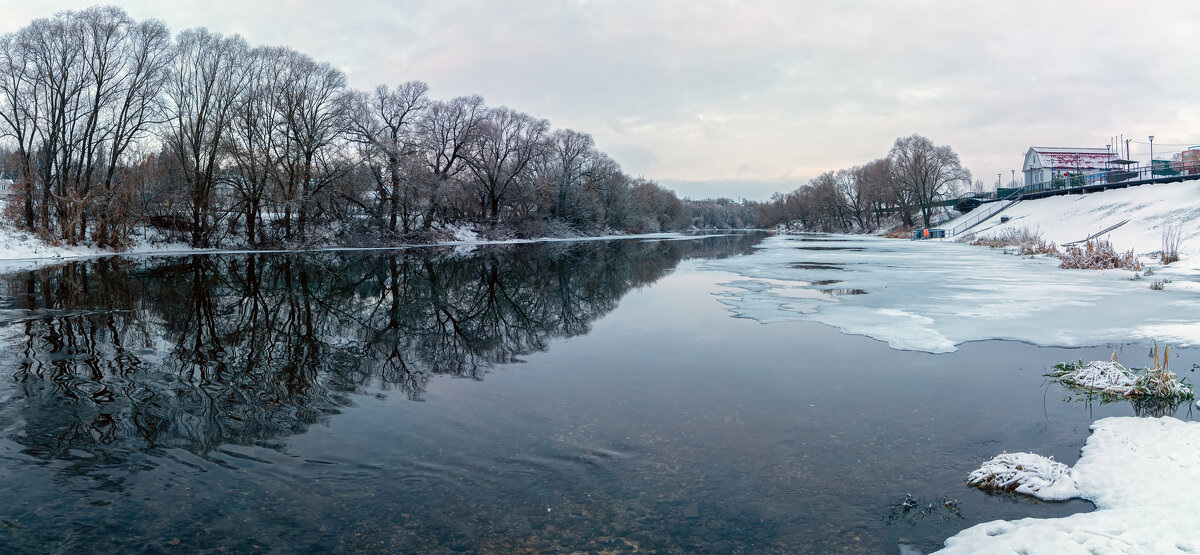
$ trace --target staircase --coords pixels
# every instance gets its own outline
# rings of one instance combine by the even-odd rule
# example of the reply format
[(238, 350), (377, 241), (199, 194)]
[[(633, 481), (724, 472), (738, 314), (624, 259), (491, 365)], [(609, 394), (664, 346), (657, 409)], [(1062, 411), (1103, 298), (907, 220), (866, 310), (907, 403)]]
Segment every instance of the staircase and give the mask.
[(996, 215), (1021, 201), (1023, 193), (1020, 189), (993, 203), (987, 208), (981, 207), (969, 218), (948, 231), (948, 237), (956, 237), (974, 228)]

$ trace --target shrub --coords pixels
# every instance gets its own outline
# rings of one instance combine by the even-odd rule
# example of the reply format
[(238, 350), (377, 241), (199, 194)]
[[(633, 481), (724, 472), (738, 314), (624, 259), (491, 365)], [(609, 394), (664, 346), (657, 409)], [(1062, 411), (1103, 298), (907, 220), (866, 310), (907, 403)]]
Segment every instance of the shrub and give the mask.
[(1091, 239), (1086, 242), (1084, 248), (1073, 246), (1066, 249), (1062, 256), (1061, 268), (1078, 269), (1127, 269), (1137, 271), (1142, 270), (1142, 265), (1131, 250), (1123, 254), (1118, 254), (1109, 241), (1102, 239)]
[(1161, 262), (1165, 265), (1179, 260), (1179, 249), (1182, 239), (1182, 230), (1177, 226), (1165, 226), (1162, 231), (1162, 237), (1160, 257)]
[(1017, 253), (1021, 255), (1033, 255), (1037, 254), (1058, 255), (1058, 249), (1055, 243), (1045, 241), (1038, 232), (1025, 228), (1010, 228), (994, 236), (980, 237), (971, 242), (972, 245), (985, 246), (992, 248), (1001, 248), (1016, 247)]
[(1170, 401), (1193, 398), (1193, 393), (1190, 383), (1186, 378), (1180, 378), (1168, 369), (1170, 349), (1166, 347), (1160, 363), (1159, 346), (1155, 342), (1153, 350), (1154, 366), (1144, 369), (1128, 369), (1117, 362), (1115, 353), (1111, 361), (1069, 362), (1054, 365), (1054, 371), (1046, 375), (1067, 386), (1097, 392), (1105, 396), (1139, 398), (1143, 397)]
[(1074, 482), (1071, 477), (1067, 466), (1050, 458), (1030, 453), (1003, 453), (990, 460), (984, 462), (980, 468), (969, 474), (967, 481), (968, 485), (987, 490), (1014, 491), (1032, 495), (1058, 493), (1052, 497), (1071, 497), (1063, 494), (1074, 490)]

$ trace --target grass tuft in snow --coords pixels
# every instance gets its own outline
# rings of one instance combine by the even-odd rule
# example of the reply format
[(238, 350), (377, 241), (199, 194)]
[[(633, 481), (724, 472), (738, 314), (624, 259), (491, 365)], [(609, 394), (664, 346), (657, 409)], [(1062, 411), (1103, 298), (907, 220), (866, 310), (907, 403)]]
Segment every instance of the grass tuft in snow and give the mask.
[(983, 463), (980, 468), (970, 473), (967, 480), (968, 485), (986, 490), (1010, 491), (1053, 498), (1068, 498), (1074, 494), (1075, 486), (1066, 465), (1033, 453), (1020, 452), (1018, 453), (1003, 453)]
[(1139, 272), (1142, 268), (1142, 264), (1135, 256), (1133, 250), (1119, 255), (1108, 240), (1100, 239), (1090, 239), (1086, 243), (1083, 249), (1077, 246), (1068, 247), (1062, 254), (1061, 268), (1076, 269), (1127, 269)]
[(1123, 366), (1116, 360), (1116, 354), (1111, 361), (1069, 362), (1054, 365), (1054, 371), (1046, 375), (1067, 386), (1094, 391), (1106, 396), (1156, 399), (1166, 401), (1175, 401), (1194, 398), (1190, 382), (1185, 378), (1180, 378), (1168, 368), (1170, 349), (1166, 347), (1160, 363), (1158, 346), (1156, 342), (1153, 349), (1154, 363), (1153, 367), (1144, 369), (1130, 369)]
[(1176, 225), (1171, 225), (1163, 228), (1162, 235), (1160, 257), (1160, 261), (1165, 265), (1180, 260), (1179, 251), (1180, 245), (1182, 241), (1182, 231), (1180, 227)]
[(1055, 243), (1045, 241), (1039, 233), (1026, 227), (1014, 228), (1006, 230), (998, 235), (977, 238), (971, 242), (972, 245), (985, 246), (992, 248), (1002, 248), (1015, 247), (1018, 255), (1032, 255), (1041, 254), (1058, 256), (1059, 252)]
[(1166, 284), (1170, 283), (1170, 279), (1165, 278), (1161, 280), (1155, 280), (1151, 283), (1150, 288), (1152, 290), (1164, 290)]

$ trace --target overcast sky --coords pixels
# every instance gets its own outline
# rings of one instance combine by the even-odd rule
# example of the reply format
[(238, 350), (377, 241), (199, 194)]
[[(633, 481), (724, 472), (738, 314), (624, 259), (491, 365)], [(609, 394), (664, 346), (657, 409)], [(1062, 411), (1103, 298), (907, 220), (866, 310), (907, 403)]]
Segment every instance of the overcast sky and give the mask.
[[(136, 19), (159, 18), (174, 31), (200, 26), (222, 34), (241, 34), (252, 44), (287, 45), (345, 70), (353, 87), (364, 89), (416, 79), (426, 81), (437, 98), (480, 93), (490, 105), (505, 105), (594, 136), (598, 147), (612, 156), (631, 174), (656, 179), (686, 197), (725, 196), (765, 199), (774, 191), (790, 191), (823, 171), (844, 168), (885, 156), (896, 138), (917, 132), (953, 148), (976, 177), (994, 185), (1000, 173), (1006, 185), (1029, 146), (1104, 147), (1115, 134), (1130, 138), (1133, 158), (1148, 159), (1147, 135), (1155, 135), (1155, 158), (1200, 141), (1200, 1), (1150, 1), (1150, 8), (1130, 1), (852, 1), (511, 1), (222, 0), (144, 1), (112, 1)], [(35, 18), (97, 2), (0, 0), (0, 32), (13, 32)]]

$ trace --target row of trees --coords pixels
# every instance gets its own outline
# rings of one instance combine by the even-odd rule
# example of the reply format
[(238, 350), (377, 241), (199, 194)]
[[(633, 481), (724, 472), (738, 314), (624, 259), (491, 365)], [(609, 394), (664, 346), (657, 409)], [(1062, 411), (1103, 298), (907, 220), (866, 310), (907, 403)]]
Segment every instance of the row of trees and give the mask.
[(224, 36), (199, 28), (172, 35), (160, 21), (135, 21), (116, 7), (96, 7), (37, 20), (19, 31), (0, 37), (0, 137), (19, 191), (8, 216), (21, 226), (69, 243), (90, 242), (119, 248), (139, 224), (152, 224), (186, 233), (193, 245), (206, 246), (232, 241), (252, 245), (303, 242), (338, 232), (356, 237), (400, 237), (430, 231), (432, 227), (470, 222), (532, 234), (550, 229), (591, 233), (603, 230), (656, 231), (689, 226), (693, 219), (675, 194), (649, 181), (628, 176), (582, 132), (551, 128), (549, 122), (505, 107), (488, 107), (479, 95), (442, 100), (432, 98), (425, 83), (416, 81), (364, 91), (350, 89), (343, 71), (286, 47), (251, 47), (239, 36)]
[(918, 217), (927, 228), (930, 224), (939, 201), (958, 195), (971, 184), (971, 173), (961, 165), (957, 154), (948, 146), (938, 146), (926, 137), (916, 134), (897, 139), (888, 155), (860, 166), (823, 173), (806, 185), (786, 194), (776, 194), (770, 202), (760, 207), (762, 225), (785, 225), (820, 231), (871, 231), (891, 222), (896, 216), (904, 226), (914, 226)]

